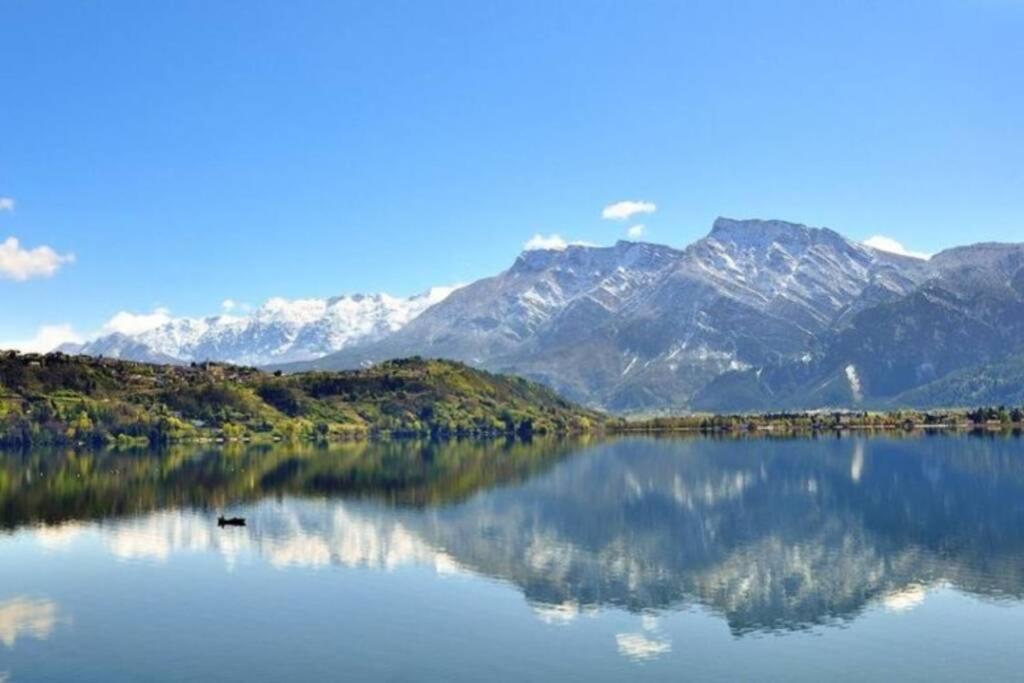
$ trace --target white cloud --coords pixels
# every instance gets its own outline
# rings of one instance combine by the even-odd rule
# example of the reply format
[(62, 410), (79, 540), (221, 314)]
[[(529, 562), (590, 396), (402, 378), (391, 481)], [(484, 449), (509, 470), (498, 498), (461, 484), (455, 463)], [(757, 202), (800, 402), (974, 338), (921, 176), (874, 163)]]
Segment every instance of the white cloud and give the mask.
[(55, 350), (62, 345), (68, 343), (80, 343), (113, 333), (128, 335), (134, 335), (154, 329), (173, 320), (170, 313), (166, 308), (156, 308), (152, 313), (136, 314), (125, 311), (118, 312), (98, 330), (85, 334), (76, 331), (72, 325), (66, 323), (41, 325), (33, 337), (25, 339), (6, 341), (0, 341), (0, 349), (12, 349), (27, 353), (44, 353)]
[(547, 236), (536, 234), (523, 244), (523, 249), (527, 251), (534, 250), (546, 250), (550, 249), (557, 250), (564, 250), (568, 245), (566, 241), (558, 234), (554, 234)]
[(225, 317), (236, 317), (240, 319), (253, 311), (253, 306), (249, 303), (231, 298), (227, 298), (222, 301), (220, 314)]
[(0, 197), (0, 211), (13, 211), (15, 207), (15, 199), (8, 197)]
[(59, 254), (47, 246), (42, 246), (31, 249), (22, 248), (17, 238), (9, 237), (0, 244), (0, 278), (6, 278), (18, 281), (24, 281), (34, 277), (49, 277), (56, 273), (62, 265), (74, 262), (74, 254)]
[(629, 238), (636, 239), (642, 238), (646, 230), (646, 226), (642, 224), (636, 224), (627, 229), (626, 233)]
[(524, 251), (541, 250), (563, 250), (570, 246), (596, 246), (592, 243), (581, 241), (568, 241), (559, 235), (555, 234), (547, 235), (536, 234), (523, 244)]
[(172, 318), (169, 310), (161, 307), (150, 313), (138, 314), (122, 311), (113, 316), (102, 328), (101, 334), (119, 333), (126, 335), (134, 335), (154, 329), (170, 322)]
[(614, 203), (607, 206), (602, 210), (602, 218), (608, 220), (627, 220), (631, 217), (638, 214), (650, 214), (655, 212), (657, 207), (653, 202), (627, 200)]
[(77, 333), (70, 324), (57, 324), (55, 325), (44, 325), (39, 328), (34, 336), (28, 339), (0, 342), (0, 349), (12, 349), (27, 353), (43, 353), (51, 351), (66, 343), (79, 343), (83, 341), (83, 336)]
[(877, 250), (904, 256), (912, 257), (926, 260), (930, 258), (931, 254), (909, 250), (902, 244), (896, 240), (882, 235), (875, 235), (863, 241), (862, 244)]

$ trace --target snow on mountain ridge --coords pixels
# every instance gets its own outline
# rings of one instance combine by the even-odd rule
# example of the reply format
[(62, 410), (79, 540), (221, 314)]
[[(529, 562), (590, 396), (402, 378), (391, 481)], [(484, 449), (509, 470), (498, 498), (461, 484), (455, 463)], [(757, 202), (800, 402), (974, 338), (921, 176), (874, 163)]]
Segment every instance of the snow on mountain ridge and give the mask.
[(795, 306), (810, 317), (802, 324), (828, 325), (871, 286), (899, 293), (907, 291), (920, 279), (910, 266), (924, 267), (924, 262), (906, 257), (889, 255), (850, 240), (829, 228), (815, 228), (779, 220), (740, 220), (719, 217), (707, 237), (693, 244), (687, 251), (692, 258), (690, 268), (698, 276), (709, 280), (729, 296), (766, 310)]
[(397, 332), (374, 343), (357, 344), (322, 359), (289, 367), (294, 370), (353, 368), (381, 360), (416, 355), (451, 358), (497, 371), (515, 373), (549, 384), (571, 399), (615, 410), (687, 405), (694, 393), (723, 373), (814, 354), (816, 337), (866, 307), (901, 296), (927, 276), (928, 262), (882, 253), (856, 243), (831, 230), (786, 222), (719, 218), (706, 236), (683, 249), (649, 243), (621, 241), (611, 246), (526, 250), (507, 271), (470, 284)]
[(435, 287), (422, 294), (407, 298), (399, 298), (384, 294), (338, 296), (329, 298), (289, 299), (274, 297), (246, 316), (224, 315), (173, 318), (163, 313), (136, 323), (130, 333), (111, 328), (83, 345), (65, 347), (65, 351), (146, 361), (166, 362), (173, 360), (183, 362), (211, 360), (251, 365), (308, 360), (337, 351), (352, 343), (376, 340), (399, 329), (428, 308), (446, 298), (457, 287)]
[[(831, 230), (786, 222), (719, 218), (706, 236), (683, 249), (644, 242), (622, 241), (603, 247), (568, 245), (559, 249), (526, 249), (507, 270), (451, 292), (441, 288), (407, 300), (381, 294), (298, 300), (273, 299), (245, 318), (179, 319), (171, 326), (147, 333), (149, 347), (163, 355), (190, 360), (212, 359), (301, 370), (353, 368), (381, 360), (416, 355), (457, 359), (496, 371), (517, 373), (549, 384), (570, 398), (616, 410), (687, 406), (697, 392), (724, 373), (820, 356), (817, 338), (845, 324), (863, 310), (908, 294), (933, 273), (933, 263), (883, 252), (852, 241)], [(137, 349), (125, 340), (119, 348)], [(1024, 277), (1012, 284), (1024, 289)]]

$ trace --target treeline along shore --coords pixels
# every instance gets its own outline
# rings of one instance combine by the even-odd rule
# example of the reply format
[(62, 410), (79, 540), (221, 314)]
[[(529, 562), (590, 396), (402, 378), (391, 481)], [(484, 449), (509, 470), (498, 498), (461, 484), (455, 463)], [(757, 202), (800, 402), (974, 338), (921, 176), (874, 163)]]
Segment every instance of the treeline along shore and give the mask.
[(607, 428), (618, 433), (661, 433), (684, 432), (719, 433), (856, 431), (888, 431), (945, 430), (970, 431), (985, 430), (1000, 431), (1011, 430), (1024, 431), (1024, 407), (989, 406), (969, 409), (863, 411), (847, 410), (826, 410), (743, 414), (667, 416), (612, 420), (606, 423)]
[(42, 445), (104, 446), (121, 444), (150, 445), (196, 441), (309, 441), (409, 437), (527, 437), (546, 434), (619, 433), (812, 431), (858, 429), (935, 429), (1020, 428), (1024, 422), (1024, 407), (997, 407), (968, 410), (871, 412), (829, 411), (739, 415), (694, 415), (627, 419), (614, 417), (570, 403), (545, 386), (514, 376), (489, 373), (453, 361), (412, 358), (385, 362), (363, 370), (283, 374), (224, 364), (159, 365), (67, 354), (24, 354), (0, 351), (0, 446), (20, 448)]

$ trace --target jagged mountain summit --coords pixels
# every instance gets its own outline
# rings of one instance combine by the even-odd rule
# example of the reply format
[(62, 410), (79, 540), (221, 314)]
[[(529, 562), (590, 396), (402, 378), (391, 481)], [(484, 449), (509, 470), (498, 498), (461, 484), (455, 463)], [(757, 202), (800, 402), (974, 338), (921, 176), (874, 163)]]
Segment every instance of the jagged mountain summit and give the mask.
[(66, 345), (62, 351), (148, 362), (173, 363), (212, 360), (248, 365), (294, 362), (318, 358), (340, 350), (353, 343), (377, 341), (398, 330), (429, 307), (443, 300), (454, 288), (436, 287), (422, 294), (408, 298), (398, 298), (383, 294), (342, 296), (324, 299), (271, 299), (247, 316), (221, 315), (199, 318), (175, 318), (136, 334), (114, 332), (80, 345)]
[(848, 240), (834, 231), (784, 222), (719, 218), (708, 236), (682, 250), (647, 243), (620, 242), (611, 247), (570, 246), (561, 250), (525, 251), (507, 271), (463, 288), (392, 335), (374, 343), (354, 345), (321, 359), (295, 368), (344, 368), (406, 355), (444, 356), (546, 382), (575, 400), (619, 411), (688, 408), (696, 392), (724, 373), (804, 359), (814, 355), (817, 337), (867, 308), (905, 296), (927, 279), (930, 269), (924, 260), (888, 254)]
[(791, 407), (841, 406), (846, 407), (921, 407), (1013, 403), (1021, 394), (1021, 378), (1024, 368), (1024, 244), (981, 244), (947, 250), (929, 259), (926, 280), (904, 296), (865, 308), (817, 337), (814, 353), (804, 363), (778, 362), (747, 371), (723, 374), (701, 390), (692, 402), (692, 407), (711, 410), (735, 409), (758, 410)]

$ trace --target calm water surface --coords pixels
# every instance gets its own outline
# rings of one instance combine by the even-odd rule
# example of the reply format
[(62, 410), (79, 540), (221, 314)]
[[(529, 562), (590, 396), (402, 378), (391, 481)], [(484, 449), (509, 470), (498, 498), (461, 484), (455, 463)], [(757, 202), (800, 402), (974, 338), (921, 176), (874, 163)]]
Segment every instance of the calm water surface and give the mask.
[[(632, 439), (586, 443), (570, 442), (347, 445), (324, 450), (297, 448), (85, 454), (42, 452), (0, 456), (0, 681), (597, 680), (1023, 680), (1024, 669), (1024, 441), (1004, 437), (924, 436), (909, 438), (833, 438), (788, 440)], [(246, 528), (217, 528), (219, 513), (247, 517)]]

